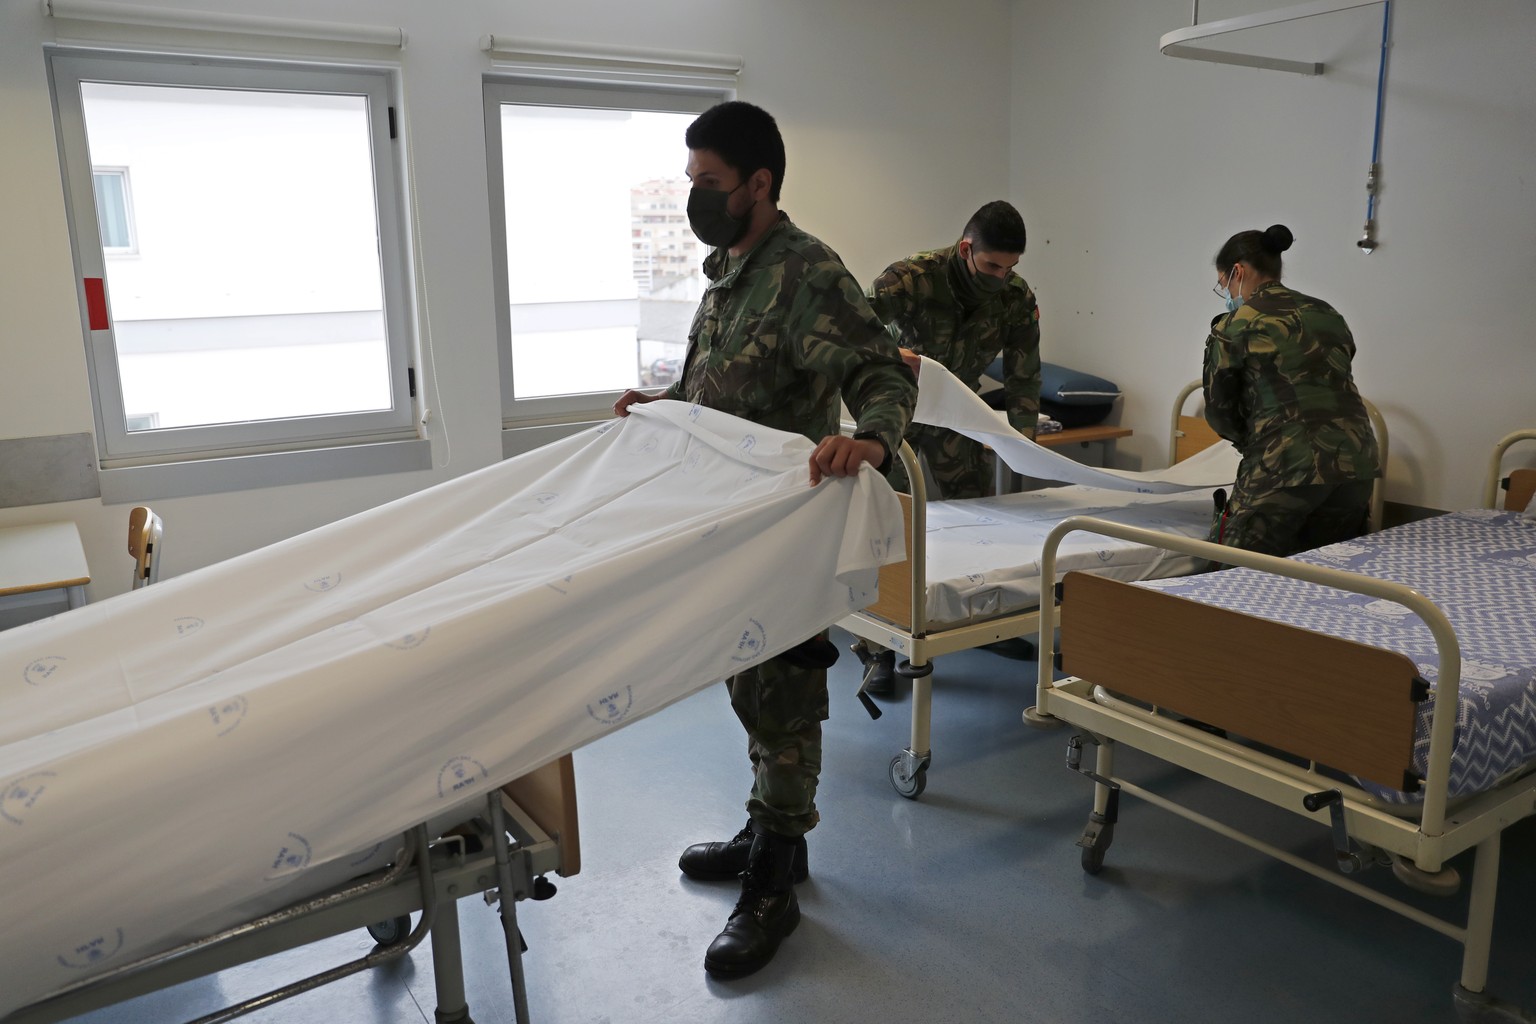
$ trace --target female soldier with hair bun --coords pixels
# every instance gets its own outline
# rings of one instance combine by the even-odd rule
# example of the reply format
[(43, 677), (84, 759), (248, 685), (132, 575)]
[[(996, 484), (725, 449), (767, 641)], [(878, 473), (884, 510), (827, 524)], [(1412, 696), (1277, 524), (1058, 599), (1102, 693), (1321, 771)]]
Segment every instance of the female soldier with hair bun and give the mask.
[(1227, 302), (1227, 312), (1214, 318), (1206, 346), (1203, 380), (1207, 422), (1241, 451), (1242, 459), (1233, 493), (1213, 524), (1212, 541), (1281, 556), (1358, 536), (1367, 530), (1372, 481), (1381, 473), (1377, 443), (1351, 371), (1356, 347), (1344, 319), (1328, 303), (1293, 291), (1281, 283), (1282, 253), (1290, 248), (1294, 236), (1283, 224), (1262, 231), (1248, 230), (1234, 234), (1216, 254), (1217, 294)]

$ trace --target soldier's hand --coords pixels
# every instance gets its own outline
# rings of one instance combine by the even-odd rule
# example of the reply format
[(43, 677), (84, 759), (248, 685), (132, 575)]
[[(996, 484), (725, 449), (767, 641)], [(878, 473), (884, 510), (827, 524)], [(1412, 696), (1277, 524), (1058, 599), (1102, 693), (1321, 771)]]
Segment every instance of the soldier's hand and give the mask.
[(833, 435), (823, 439), (817, 446), (809, 461), (811, 486), (815, 486), (824, 478), (830, 476), (846, 477), (856, 474), (865, 462), (878, 467), (886, 457), (885, 447), (881, 442), (871, 439), (857, 439), (841, 435)]
[(901, 357), (906, 364), (912, 371), (915, 377), (920, 374), (921, 366), (921, 356), (912, 350), (904, 347), (899, 349)]
[(630, 388), (614, 403), (613, 410), (616, 415), (621, 417), (627, 416), (630, 406), (637, 404), (645, 404), (661, 398), (660, 394), (651, 394)]

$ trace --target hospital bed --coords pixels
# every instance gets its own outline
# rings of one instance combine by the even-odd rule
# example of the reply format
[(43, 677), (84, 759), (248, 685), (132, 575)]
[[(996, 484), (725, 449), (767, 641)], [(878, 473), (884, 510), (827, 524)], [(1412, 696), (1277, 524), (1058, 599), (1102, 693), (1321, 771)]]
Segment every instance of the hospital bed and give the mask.
[[(908, 560), (881, 568), (878, 601), (838, 623), (861, 640), (854, 652), (867, 659), (869, 643), (895, 651), (902, 659), (896, 671), (912, 681), (911, 743), (888, 763), (889, 780), (897, 793), (914, 800), (923, 792), (931, 759), (930, 747), (933, 659), (941, 655), (1035, 634), (1039, 628), (1040, 571), (1039, 550), (1054, 524), (1073, 515), (1104, 515), (1118, 522), (1194, 537), (1205, 537), (1212, 519), (1212, 488), (1159, 495), (1089, 486), (1056, 487), (988, 498), (927, 502), (922, 472), (910, 447), (900, 449), (913, 495), (900, 495), (906, 526)], [(1186, 574), (1198, 568), (1198, 560), (1125, 540), (1103, 538), (1072, 544), (1058, 555), (1060, 569), (1089, 569), (1124, 581)], [(1187, 384), (1175, 399), (1170, 424), (1170, 461), (1180, 464), (1222, 441), (1201, 417), (1185, 415), (1183, 410), (1201, 382)], [(1375, 406), (1366, 403), (1384, 456), (1388, 445), (1386, 426)], [(1381, 502), (1379, 485), (1373, 500), (1373, 527), (1379, 525)], [(860, 689), (867, 710), (874, 705)]]
[[(1516, 441), (1536, 439), (1536, 429), (1509, 434), (1495, 449), (1483, 507), (1412, 523), (1285, 560), (1089, 518), (1069, 519), (1054, 529), (1041, 557), (1047, 572), (1055, 566), (1062, 538), (1079, 531), (1124, 538), (1238, 566), (1226, 571), (1135, 585), (1069, 572), (1060, 589), (1060, 680), (1053, 674), (1055, 606), (1044, 609), (1037, 703), (1024, 716), (1030, 724), (1069, 724), (1068, 766), (1094, 781), (1093, 807), (1079, 845), (1083, 870), (1096, 875), (1113, 840), (1120, 794), (1132, 794), (1348, 890), (1462, 943), (1464, 950), (1455, 1006), (1463, 1021), (1527, 1021), (1536, 1019), (1485, 994), (1502, 830), (1536, 811), (1536, 705), (1536, 630), (1536, 513), (1521, 514), (1536, 487), (1536, 470), (1517, 470), (1504, 484), (1509, 493), (1504, 511), (1495, 507), (1503, 455)], [(1329, 827), (1337, 873), (1209, 817), (1116, 774), (1115, 751), (1123, 743)], [(1451, 857), (1475, 849), (1467, 918), (1456, 923), (1349, 877), (1374, 866), (1388, 867), (1405, 886), (1447, 896), (1461, 885)], [(1097, 748), (1092, 768), (1082, 763), (1086, 746)]]
[(0, 634), (0, 892), (12, 926), (0, 931), (0, 1018), (73, 993), (87, 980), (155, 957), (153, 980), (190, 963), (201, 969), (368, 922), (392, 925), (417, 908), (440, 944), (453, 924), (428, 908), (475, 891), (531, 892), (551, 848), (524, 840), (504, 849), (495, 818), (511, 808), (488, 803), (466, 823), (442, 818), (589, 743), (823, 630), (873, 597), (878, 565), (901, 555), (899, 504), (874, 469), (806, 487), (809, 439), (680, 402), (653, 402), (631, 415), (267, 547)]
[(572, 757), (568, 754), (433, 823), (423, 823), (400, 837), (400, 847), (388, 866), (253, 919), (98, 975), (3, 1017), (4, 1024), (48, 1024), (363, 927), (378, 943), (368, 954), (196, 1018), (196, 1024), (226, 1021), (401, 958), (430, 936), (437, 998), (436, 1020), (444, 1024), (471, 1024), (466, 1002), (457, 901), (482, 893), (486, 904), (497, 903), (505, 937), (514, 1021), (529, 1021), (516, 910), (519, 899), (548, 900), (556, 891), (547, 874), (569, 877), (579, 871), (580, 851)]

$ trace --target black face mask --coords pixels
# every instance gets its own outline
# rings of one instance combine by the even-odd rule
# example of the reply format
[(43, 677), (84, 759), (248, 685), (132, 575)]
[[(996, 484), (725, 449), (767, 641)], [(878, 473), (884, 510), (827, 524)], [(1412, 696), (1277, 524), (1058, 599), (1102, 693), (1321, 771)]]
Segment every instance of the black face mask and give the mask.
[(690, 227), (698, 238), (707, 245), (717, 248), (730, 248), (744, 236), (749, 226), (751, 207), (740, 217), (733, 216), (728, 209), (728, 202), (731, 195), (747, 183), (743, 182), (734, 189), (726, 191), (696, 187), (691, 190), (687, 208)]

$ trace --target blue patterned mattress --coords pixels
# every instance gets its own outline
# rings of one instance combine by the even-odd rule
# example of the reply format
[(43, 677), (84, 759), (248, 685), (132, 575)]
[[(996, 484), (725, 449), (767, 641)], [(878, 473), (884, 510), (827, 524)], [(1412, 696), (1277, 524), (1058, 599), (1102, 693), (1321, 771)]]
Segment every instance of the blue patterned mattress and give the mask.
[[(1536, 757), (1536, 522), (1516, 512), (1469, 510), (1407, 524), (1344, 543), (1321, 547), (1294, 557), (1299, 561), (1347, 570), (1412, 586), (1444, 610), (1461, 644), (1460, 696), (1450, 782), (1451, 798), (1486, 791)], [(1271, 619), (1406, 654), (1433, 685), (1438, 675), (1438, 652), (1430, 631), (1417, 616), (1392, 602), (1235, 567), (1226, 571), (1142, 584), (1207, 603)], [(1420, 707), (1413, 762), (1420, 775), (1426, 773), (1433, 699)], [(1371, 793), (1396, 804), (1414, 802), (1418, 797), (1362, 782)]]

